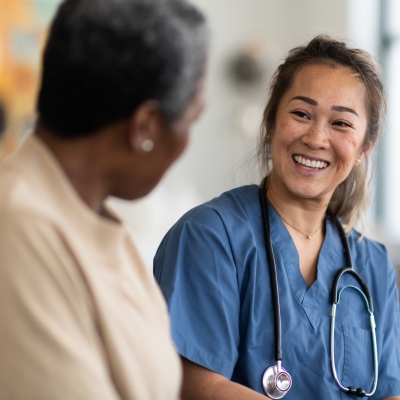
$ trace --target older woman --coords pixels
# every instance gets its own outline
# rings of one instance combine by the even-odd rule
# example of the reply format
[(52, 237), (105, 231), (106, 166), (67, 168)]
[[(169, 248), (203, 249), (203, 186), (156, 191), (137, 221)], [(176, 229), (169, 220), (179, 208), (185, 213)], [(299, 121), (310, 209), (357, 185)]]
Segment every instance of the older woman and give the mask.
[(261, 187), (254, 185), (237, 188), (187, 213), (169, 232), (160, 246), (154, 262), (154, 272), (168, 302), (174, 342), (184, 362), (183, 399), (252, 399), (274, 398), (327, 400), (369, 396), (375, 399), (400, 399), (400, 329), (398, 295), (394, 271), (383, 246), (362, 236), (353, 228), (365, 211), (369, 193), (367, 166), (380, 133), (380, 124), (385, 108), (385, 100), (378, 68), (367, 53), (325, 36), (318, 36), (306, 45), (292, 50), (275, 74), (264, 115), (260, 154), (265, 170)]
[(14, 155), (6, 159), (0, 166), (0, 400), (83, 400), (163, 400), (179, 398), (181, 378), (180, 362), (171, 341), (167, 310), (159, 289), (140, 259), (128, 230), (107, 208), (104, 202), (109, 195), (125, 199), (136, 199), (149, 193), (186, 146), (191, 126), (203, 109), (203, 85), (206, 57), (207, 31), (204, 18), (198, 10), (183, 0), (65, 0), (61, 5), (52, 24), (44, 54), (42, 83), (38, 101), (38, 122), (33, 134), (26, 139)]

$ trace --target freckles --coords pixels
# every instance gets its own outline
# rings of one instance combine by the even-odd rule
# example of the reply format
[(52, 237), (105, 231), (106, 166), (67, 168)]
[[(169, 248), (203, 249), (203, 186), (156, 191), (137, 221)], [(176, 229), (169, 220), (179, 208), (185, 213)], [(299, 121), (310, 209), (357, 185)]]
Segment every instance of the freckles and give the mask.
[(284, 144), (290, 144), (297, 137), (295, 127), (291, 126), (290, 122), (281, 122), (277, 127), (275, 131), (275, 138), (279, 143)]

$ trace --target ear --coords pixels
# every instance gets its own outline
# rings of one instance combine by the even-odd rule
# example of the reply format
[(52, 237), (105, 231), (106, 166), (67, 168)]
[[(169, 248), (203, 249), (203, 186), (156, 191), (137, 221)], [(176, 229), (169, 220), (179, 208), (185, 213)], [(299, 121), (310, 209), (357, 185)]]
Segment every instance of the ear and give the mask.
[(160, 111), (159, 102), (152, 100), (141, 103), (132, 114), (129, 123), (129, 144), (133, 151), (138, 152), (151, 152), (157, 145), (162, 132), (163, 123)]
[(368, 157), (375, 145), (375, 142), (369, 141), (368, 143), (364, 145), (362, 150), (358, 158), (355, 163), (355, 166), (362, 164)]

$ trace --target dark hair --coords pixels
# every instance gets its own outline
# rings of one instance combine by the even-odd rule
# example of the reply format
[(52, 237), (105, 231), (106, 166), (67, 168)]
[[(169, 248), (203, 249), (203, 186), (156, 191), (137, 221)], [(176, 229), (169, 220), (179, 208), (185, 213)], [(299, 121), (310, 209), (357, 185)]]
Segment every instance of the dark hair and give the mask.
[[(271, 156), (270, 152), (271, 136), (274, 132), (278, 107), (281, 99), (291, 86), (297, 71), (302, 67), (308, 64), (325, 64), (333, 68), (344, 67), (354, 72), (364, 85), (366, 94), (365, 98), (368, 120), (363, 146), (367, 148), (368, 144), (377, 142), (381, 133), (381, 123), (386, 111), (386, 98), (384, 92), (380, 67), (367, 52), (360, 49), (349, 47), (346, 43), (324, 35), (318, 35), (306, 45), (292, 49), (284, 61), (278, 68), (273, 77), (270, 87), (270, 97), (264, 111), (261, 135), (259, 146), (259, 157), (263, 174), (267, 175), (271, 168)], [(331, 199), (329, 206), (333, 216), (340, 216), (349, 230), (360, 219), (368, 204), (370, 190), (369, 186), (368, 159), (361, 165), (353, 168), (349, 175), (336, 189)]]
[(44, 52), (42, 82), (37, 104), (39, 123), (60, 137), (71, 138), (89, 134), (102, 127), (127, 117), (145, 100), (155, 100), (159, 102), (161, 111), (167, 122), (172, 122), (181, 115), (196, 91), (203, 71), (207, 52), (208, 33), (204, 16), (193, 6), (184, 0), (65, 0), (60, 6), (50, 28), (49, 38)]

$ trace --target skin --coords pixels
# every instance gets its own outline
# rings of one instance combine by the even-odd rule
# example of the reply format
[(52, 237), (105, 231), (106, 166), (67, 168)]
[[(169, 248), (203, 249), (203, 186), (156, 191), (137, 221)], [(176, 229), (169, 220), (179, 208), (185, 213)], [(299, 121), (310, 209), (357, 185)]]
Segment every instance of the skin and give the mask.
[[(363, 145), (367, 124), (367, 114), (365, 104), (365, 87), (353, 72), (343, 67), (335, 68), (326, 65), (316, 64), (303, 67), (298, 71), (290, 88), (281, 99), (276, 118), (276, 128), (272, 135), (271, 154), (273, 164), (267, 192), (268, 198), (282, 218), (293, 239), (299, 254), (301, 272), (309, 287), (316, 280), (318, 255), (324, 239), (323, 223), (327, 207), (335, 189), (349, 174), (352, 168), (356, 168), (365, 160), (372, 148), (372, 144)], [(326, 167), (319, 169), (311, 168), (295, 162), (295, 156), (301, 156), (307, 159), (326, 163)], [(311, 240), (305, 236), (316, 233)]]
[[(298, 71), (291, 87), (282, 98), (278, 108), (275, 131), (272, 135), (272, 155), (273, 167), (270, 186), (276, 187), (290, 197), (302, 202), (310, 200), (316, 206), (324, 206), (330, 199), (335, 189), (348, 175), (358, 159), (364, 160), (372, 147), (366, 150), (362, 147), (367, 126), (367, 114), (365, 106), (365, 89), (358, 77), (346, 68), (333, 68), (328, 65), (308, 65)], [(312, 159), (328, 162), (328, 167), (318, 170), (303, 167), (294, 162), (293, 157), (297, 154)]]
[[(298, 70), (292, 85), (281, 99), (276, 118), (276, 127), (273, 133), (271, 147), (273, 166), (267, 191), (268, 199), (284, 219), (307, 234), (312, 234), (321, 226), (331, 197), (335, 189), (348, 175), (352, 168), (356, 168), (368, 155), (372, 148), (372, 144), (363, 145), (367, 124), (364, 86), (352, 72), (344, 68), (334, 68), (324, 65), (309, 65)], [(182, 400), (232, 400), (236, 399), (261, 400), (267, 397), (248, 388), (233, 382), (220, 375), (182, 357), (184, 372)], [(306, 282), (310, 285), (315, 281), (318, 255), (324, 238), (324, 232), (321, 228), (313, 238), (309, 239), (303, 234), (286, 224), (299, 253), (301, 271)], [(300, 155), (315, 160), (321, 160), (329, 164), (326, 168), (316, 171), (296, 164), (293, 155)], [(384, 400), (400, 400), (400, 396), (393, 396)]]
[[(152, 100), (142, 103), (128, 118), (104, 127), (91, 135), (85, 136), (75, 139), (63, 140), (39, 125), (34, 133), (43, 140), (53, 153), (78, 194), (86, 204), (98, 214), (104, 215), (103, 204), (105, 199), (110, 195), (127, 200), (133, 200), (145, 196), (156, 186), (172, 163), (182, 154), (188, 143), (191, 127), (200, 115), (204, 107), (204, 76), (197, 91), (180, 118), (171, 124), (166, 123), (161, 113), (158, 103)], [(150, 151), (145, 151), (142, 144), (146, 140), (151, 140), (155, 147)]]

